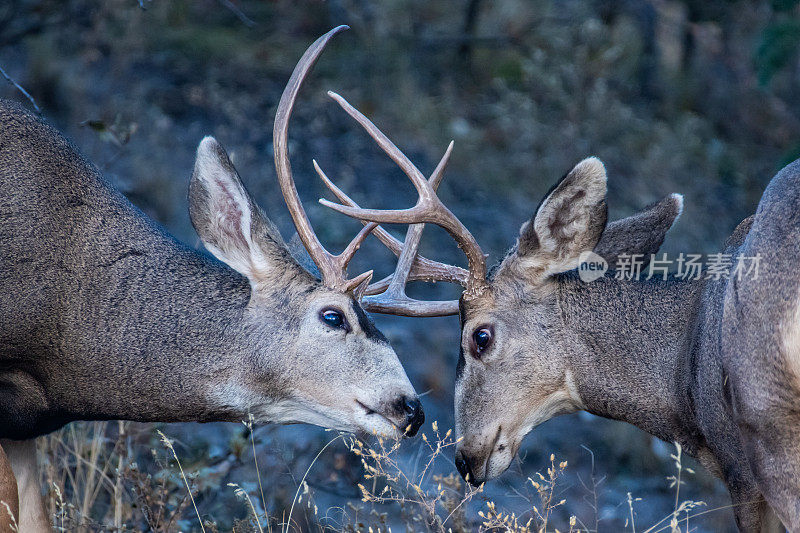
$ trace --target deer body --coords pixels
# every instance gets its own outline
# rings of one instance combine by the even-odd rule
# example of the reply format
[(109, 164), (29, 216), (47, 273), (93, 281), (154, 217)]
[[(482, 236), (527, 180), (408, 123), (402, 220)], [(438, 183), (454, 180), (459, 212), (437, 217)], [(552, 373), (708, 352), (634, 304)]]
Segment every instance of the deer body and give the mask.
[[(218, 261), (180, 244), (109, 185), (62, 135), (14, 103), (0, 101), (0, 444), (7, 454), (18, 484), (21, 532), (47, 530), (49, 522), (40, 503), (34, 438), (74, 420), (122, 419), (140, 421), (240, 421), (252, 415), (256, 423), (310, 423), (339, 430), (379, 434), (394, 438), (415, 434), (425, 419), (420, 403), (394, 351), (363, 310), (360, 303), (372, 271), (348, 280), (347, 263), (375, 226), (366, 227), (339, 256), (328, 253), (317, 238), (299, 200), (289, 164), (287, 123), (303, 80), (338, 27), (315, 41), (300, 59), (278, 105), (274, 132), (275, 158), (279, 184), (299, 234), (323, 279), (318, 279), (294, 260), (276, 227), (253, 201), (220, 143), (208, 136), (200, 143), (189, 189), (190, 217), (199, 237)], [(0, 495), (9, 492), (13, 479), (0, 473)]]
[(779, 172), (767, 187), (752, 221), (752, 226), (741, 244), (741, 251), (748, 256), (760, 255), (763, 267), (758, 279), (748, 278), (728, 283), (725, 289), (720, 335), (724, 369), (730, 381), (729, 397), (732, 413), (740, 430), (745, 451), (758, 487), (786, 526), (793, 531), (800, 531), (800, 380), (800, 345), (797, 341), (800, 336), (800, 275), (797, 270), (800, 259), (800, 161), (796, 161)]
[[(185, 247), (154, 224), (107, 183), (61, 136), (13, 104), (3, 104), (0, 114), (3, 141), (0, 150), (0, 243), (0, 356), (3, 363), (0, 393), (0, 438), (26, 439), (44, 434), (76, 419), (193, 420), (235, 419), (236, 414), (211, 399), (213, 382), (236, 371), (235, 361), (246, 361), (249, 346), (229, 341), (245, 332), (243, 317), (251, 293), (247, 280), (222, 264)], [(269, 384), (273, 379), (266, 373), (259, 378)], [(275, 383), (273, 392), (279, 397), (280, 387)], [(42, 161), (54, 163), (42, 170)]]
[[(462, 298), (462, 351), (456, 386), (457, 433), (465, 437), (457, 454), (457, 467), (477, 484), (505, 471), (527, 432), (553, 416), (581, 409), (632, 424), (664, 440), (676, 442), (726, 483), (732, 497), (737, 523), (742, 531), (780, 531), (782, 523), (793, 531), (800, 530), (800, 439), (800, 383), (795, 379), (800, 346), (797, 342), (800, 277), (795, 266), (800, 258), (800, 162), (790, 165), (771, 181), (755, 216), (743, 221), (728, 241), (724, 253), (736, 257), (760, 257), (759, 274), (692, 280), (677, 279), (625, 280), (607, 276), (587, 283), (572, 272), (581, 250), (601, 249), (613, 256), (622, 249), (626, 230), (629, 242), (647, 242), (637, 237), (646, 227), (627, 219), (605, 226), (605, 172), (599, 161), (590, 159), (578, 165), (545, 199), (534, 216), (520, 231), (519, 241), (488, 281), (488, 296), (474, 299)], [(656, 248), (639, 252), (654, 252), (679, 209), (664, 228), (650, 228)], [(607, 232), (613, 225), (616, 236), (608, 242)], [(514, 391), (508, 383), (520, 384)]]
[[(224, 265), (177, 242), (114, 190), (59, 134), (14, 104), (5, 103), (0, 110), (3, 138), (0, 148), (0, 207), (2, 211), (0, 273), (0, 385), (0, 438), (28, 439), (51, 431), (70, 421), (85, 419), (124, 419), (142, 421), (238, 421), (250, 411), (262, 422), (310, 421), (336, 427), (324, 412), (307, 412), (306, 399), (289, 407), (285, 402), (295, 384), (307, 377), (299, 367), (304, 358), (335, 380), (337, 371), (346, 372), (356, 361), (343, 361), (341, 355), (328, 367), (313, 346), (302, 346), (305, 309), (294, 304), (301, 296), (312, 299), (327, 291), (293, 261), (285, 246), (273, 251), (285, 264), (270, 269), (255, 291), (247, 279)], [(388, 354), (392, 350), (350, 295), (332, 296), (371, 348)], [(362, 378), (399, 380), (396, 387), (410, 391), (408, 381), (397, 365), (384, 369), (364, 347), (356, 347), (355, 359), (361, 358)]]
[(564, 328), (580, 339), (566, 357), (566, 365), (574, 380), (580, 404), (576, 407), (601, 416), (630, 423), (667, 442), (678, 442), (686, 453), (698, 459), (705, 468), (725, 482), (731, 494), (739, 527), (745, 531), (771, 530), (767, 526), (775, 522), (752, 473), (741, 440), (740, 430), (727, 402), (726, 376), (720, 332), (725, 280), (689, 281), (673, 279), (637, 283), (604, 278), (587, 284), (569, 274), (559, 281), (557, 306), (561, 313)]
[[(800, 246), (800, 160), (786, 167), (770, 183), (755, 215), (740, 224), (722, 252), (733, 258), (730, 275), (698, 279), (617, 279), (612, 275), (584, 281), (574, 270), (592, 250), (613, 265), (625, 254), (652, 257), (682, 209), (682, 197), (674, 194), (630, 217), (607, 224), (606, 171), (599, 159), (589, 158), (576, 165), (543, 199), (530, 221), (522, 225), (516, 244), (488, 277), (483, 254), (467, 230), (457, 223), (424, 181), (409, 175), (419, 193), (418, 205), (405, 210), (362, 209), (344, 195), (337, 195), (342, 204), (325, 203), (341, 213), (370, 222), (436, 223), (448, 231), (467, 255), (470, 273), (457, 279), (466, 288), (458, 304), (462, 333), (455, 391), (457, 450), (454, 463), (465, 478), (477, 485), (506, 471), (523, 439), (532, 429), (556, 415), (582, 410), (630, 423), (666, 441), (675, 441), (727, 484), (738, 525), (742, 531), (779, 531), (783, 525), (800, 532)], [(736, 269), (739, 256), (759, 259), (759, 273), (742, 276)], [(449, 303), (438, 303), (437, 314), (454, 313)]]
[(601, 278), (599, 283), (584, 283), (569, 274), (558, 281), (558, 302), (566, 335), (582, 339), (567, 356), (567, 366), (574, 376), (584, 409), (598, 415), (629, 422), (662, 439), (680, 443), (686, 451), (726, 483), (732, 497), (738, 525), (744, 531), (782, 531), (781, 521), (794, 532), (800, 525), (800, 485), (797, 480), (800, 466), (800, 414), (800, 383), (796, 379), (800, 347), (795, 341), (800, 325), (796, 307), (800, 301), (800, 275), (796, 274), (800, 253), (800, 163), (796, 162), (777, 174), (765, 192), (756, 215), (743, 221), (726, 243), (725, 255), (761, 258), (758, 277), (638, 282)]

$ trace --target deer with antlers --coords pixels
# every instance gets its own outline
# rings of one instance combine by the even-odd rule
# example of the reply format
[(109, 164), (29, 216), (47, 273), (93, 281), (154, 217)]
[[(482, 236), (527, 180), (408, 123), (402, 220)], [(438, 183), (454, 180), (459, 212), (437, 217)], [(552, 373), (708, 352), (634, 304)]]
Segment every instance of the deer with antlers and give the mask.
[[(371, 271), (349, 279), (346, 266), (376, 224), (367, 225), (338, 256), (329, 253), (318, 240), (303, 209), (293, 180), (288, 151), (288, 121), (303, 80), (338, 27), (314, 42), (298, 62), (278, 105), (274, 128), (275, 163), (279, 183), (299, 236), (321, 276), (319, 280), (294, 260), (278, 231), (248, 193), (222, 146), (209, 136), (200, 143), (190, 184), (190, 218), (205, 246), (219, 262), (176, 241), (125, 199), (55, 130), (14, 103), (0, 101), (0, 444), (0, 495), (14, 512), (19, 494), (19, 528), (25, 533), (50, 530), (41, 502), (33, 439), (75, 420), (194, 421), (240, 421), (252, 414), (258, 423), (309, 423), (345, 431), (375, 433), (396, 438), (415, 434), (425, 419), (421, 404), (394, 351), (364, 311), (360, 300), (366, 291), (379, 303), (369, 309), (391, 312), (394, 280), (418, 275), (403, 263), (392, 278), (370, 286)], [(0, 508), (0, 524), (7, 524), (4, 509)]]
[[(630, 217), (607, 224), (606, 171), (600, 160), (591, 157), (579, 163), (545, 196), (531, 219), (521, 227), (516, 243), (489, 276), (484, 255), (472, 235), (435, 195), (440, 178), (427, 180), (372, 123), (337, 95), (331, 95), (404, 170), (419, 194), (414, 207), (397, 210), (363, 209), (321, 174), (341, 204), (321, 199), (322, 204), (365, 223), (399, 223), (411, 225), (403, 246), (375, 228), (374, 233), (408, 265), (414, 260), (408, 279), (456, 282), (465, 287), (459, 302), (416, 302), (405, 298), (397, 277), (386, 293), (405, 303), (393, 312), (415, 316), (460, 314), (462, 334), (455, 389), (456, 432), (459, 442), (454, 462), (463, 476), (476, 486), (506, 471), (526, 434), (553, 416), (580, 410), (631, 423), (663, 440), (676, 442), (728, 486), (737, 523), (742, 532), (800, 530), (800, 277), (800, 160), (784, 168), (770, 183), (755, 214), (740, 225), (726, 243), (724, 254), (732, 258), (731, 273), (747, 258), (760, 257), (761, 271), (752, 276), (632, 279), (608, 274), (588, 283), (575, 273), (582, 255), (592, 250), (613, 265), (623, 256), (648, 258), (657, 252), (667, 232), (682, 210), (682, 196), (673, 194)], [(434, 223), (447, 231), (467, 256), (469, 271), (414, 256), (424, 223)]]

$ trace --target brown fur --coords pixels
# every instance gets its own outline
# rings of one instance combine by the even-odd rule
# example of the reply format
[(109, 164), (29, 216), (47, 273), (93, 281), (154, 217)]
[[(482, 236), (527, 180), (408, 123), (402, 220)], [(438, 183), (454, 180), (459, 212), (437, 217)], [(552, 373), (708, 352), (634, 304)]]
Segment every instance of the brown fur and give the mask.
[(41, 496), (40, 477), (37, 459), (37, 447), (35, 438), (25, 441), (0, 440), (0, 445), (4, 450), (15, 477), (19, 499), (19, 509), (16, 517), (20, 533), (43, 533), (51, 531), (50, 520)]
[(15, 531), (12, 527), (16, 527), (19, 514), (19, 504), (16, 479), (12, 470), (10, 462), (1, 445), (0, 447), (0, 533), (8, 533)]
[(800, 275), (797, 268), (800, 263), (800, 161), (796, 161), (779, 172), (766, 189), (748, 232), (739, 249), (746, 256), (761, 256), (761, 264), (758, 278), (746, 277), (740, 281), (733, 280), (725, 289), (722, 322), (722, 363), (730, 381), (730, 402), (733, 415), (741, 432), (743, 445), (758, 487), (784, 523), (793, 531), (800, 531), (800, 384), (797, 379), (800, 368), (796, 343), (800, 297)]
[[(252, 414), (259, 423), (310, 423), (345, 431), (374, 432), (398, 438), (409, 425), (413, 434), (424, 419), (417, 396), (392, 348), (369, 319), (352, 293), (327, 288), (295, 261), (274, 226), (250, 197), (221, 145), (209, 137), (200, 144), (190, 194), (192, 220), (202, 240), (219, 261), (179, 243), (120, 194), (58, 132), (14, 103), (0, 101), (0, 406), (0, 438), (21, 445), (18, 462), (7, 447), (20, 488), (31, 496), (21, 501), (23, 517), (40, 515), (33, 505), (38, 493), (33, 439), (74, 420), (201, 421), (240, 421)], [(324, 310), (338, 309), (345, 326), (335, 328), (321, 319)], [(17, 465), (26, 472), (24, 483)]]
[[(559, 238), (547, 224), (536, 224), (540, 217), (553, 220), (552, 205), (606, 223), (586, 207), (604, 202), (605, 192), (567, 195), (573, 201), (550, 203), (560, 189), (549, 195), (519, 237), (533, 243), (555, 240), (558, 251), (542, 253), (535, 247), (518, 245), (491, 278), (491, 297), (461, 302), (462, 350), (456, 385), (456, 427), (460, 442), (456, 464), (477, 483), (500, 474), (508, 465), (525, 434), (552, 415), (580, 409), (633, 424), (666, 441), (677, 441), (709, 470), (723, 479), (730, 492), (739, 529), (750, 532), (782, 530), (776, 515), (792, 532), (800, 529), (800, 359), (800, 161), (781, 171), (770, 183), (755, 216), (742, 222), (726, 244), (725, 254), (761, 255), (761, 269), (758, 278), (620, 280), (607, 276), (587, 284), (573, 272), (542, 277), (521, 267), (536, 263), (543, 272), (580, 255), (587, 242), (606, 257), (657, 251), (665, 232), (680, 212), (675, 199), (650, 206), (658, 212), (640, 214), (608, 225), (602, 239), (590, 219), (579, 224), (586, 231), (581, 238)], [(491, 326), (495, 333), (491, 347), (477, 354), (472, 339), (473, 331)], [(643, 233), (650, 222), (652, 235)]]

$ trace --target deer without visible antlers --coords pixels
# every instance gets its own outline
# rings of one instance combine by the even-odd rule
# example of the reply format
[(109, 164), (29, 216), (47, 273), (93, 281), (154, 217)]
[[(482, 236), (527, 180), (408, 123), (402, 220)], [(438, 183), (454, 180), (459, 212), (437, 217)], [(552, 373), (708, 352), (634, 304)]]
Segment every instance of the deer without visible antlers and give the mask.
[[(417, 267), (428, 274), (417, 279), (457, 281), (466, 288), (459, 302), (416, 303), (407, 314), (460, 314), (462, 335), (455, 394), (457, 449), (456, 466), (473, 485), (495, 477), (507, 469), (526, 433), (556, 415), (581, 410), (633, 424), (664, 440), (676, 442), (728, 485), (738, 526), (743, 531), (781, 530), (780, 520), (792, 531), (800, 531), (800, 293), (800, 160), (788, 166), (771, 181), (754, 216), (741, 223), (726, 244), (726, 255), (761, 258), (761, 270), (756, 277), (682, 280), (670, 275), (667, 279), (626, 280), (607, 275), (587, 284), (574, 273), (582, 253), (593, 250), (613, 265), (624, 254), (651, 257), (682, 210), (682, 196), (671, 195), (631, 217), (607, 224), (606, 169), (597, 158), (588, 158), (577, 165), (548, 193), (529, 222), (522, 226), (516, 244), (488, 278), (483, 254), (472, 236), (435, 195), (435, 187), (411, 167), (404, 169), (420, 195), (416, 206), (402, 210), (365, 210), (329, 183), (341, 204), (321, 200), (326, 206), (367, 223), (438, 224), (451, 234), (469, 259), (468, 274), (423, 258)], [(384, 138), (377, 128), (338, 98), (376, 140)], [(397, 242), (377, 234), (394, 252), (407, 250)], [(413, 233), (415, 247), (421, 229)]]
[[(50, 530), (40, 501), (33, 439), (74, 420), (123, 419), (141, 421), (240, 421), (251, 413), (259, 423), (310, 423), (346, 431), (372, 432), (395, 437), (416, 432), (425, 419), (420, 402), (392, 348), (358, 303), (371, 277), (371, 272), (348, 279), (347, 264), (375, 225), (368, 225), (338, 256), (328, 253), (317, 238), (302, 207), (292, 177), (287, 145), (288, 119), (303, 80), (338, 27), (314, 42), (299, 61), (278, 105), (274, 131), (275, 161), (280, 186), (301, 240), (321, 273), (320, 281), (294, 261), (278, 231), (249, 195), (222, 146), (209, 136), (200, 143), (190, 186), (190, 215), (196, 231), (218, 262), (177, 242), (126, 200), (58, 132), (14, 103), (0, 101), (0, 438), (20, 485), (20, 531)], [(13, 479), (0, 472), (0, 495), (5, 495)]]

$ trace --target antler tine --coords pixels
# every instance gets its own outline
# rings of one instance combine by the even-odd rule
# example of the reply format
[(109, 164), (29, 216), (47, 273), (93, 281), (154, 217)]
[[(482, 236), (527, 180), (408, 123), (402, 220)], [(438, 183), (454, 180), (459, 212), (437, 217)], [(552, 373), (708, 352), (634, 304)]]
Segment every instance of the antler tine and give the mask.
[(362, 301), (363, 307), (369, 312), (411, 317), (434, 317), (454, 315), (459, 313), (458, 300), (446, 301), (424, 301), (408, 298), (404, 301), (391, 300), (379, 298), (384, 295), (364, 297)]
[(282, 95), (277, 108), (273, 132), (273, 141), (277, 176), (286, 203), (301, 241), (319, 270), (324, 284), (329, 287), (346, 292), (353, 290), (373, 275), (371, 271), (348, 280), (346, 276), (347, 265), (366, 237), (376, 228), (377, 224), (367, 224), (339, 255), (334, 255), (327, 251), (316, 235), (300, 200), (292, 174), (288, 148), (288, 126), (292, 111), (302, 83), (318, 59), (330, 39), (336, 34), (349, 28), (343, 25), (333, 29), (315, 41), (306, 51), (298, 62)]
[[(330, 180), (315, 160), (313, 162), (315, 170), (320, 178), (326, 186), (344, 205), (357, 208), (361, 207), (343, 191)], [(373, 233), (385, 246), (397, 256), (399, 256), (402, 247), (402, 243), (387, 231), (378, 225), (373, 232)], [(361, 221), (365, 226), (371, 222)]]
[[(406, 285), (409, 280), (422, 279), (429, 281), (448, 281), (465, 284), (469, 273), (461, 268), (421, 258), (417, 254), (419, 244), (424, 227), (424, 223), (410, 225), (407, 231), (405, 240), (402, 244), (381, 228), (377, 228), (391, 244), (387, 244), (399, 257), (394, 274), (367, 288), (362, 303), (366, 309), (375, 312), (412, 316), (440, 316), (458, 313), (458, 301), (422, 301), (410, 298), (405, 292)], [(453, 147), (452, 141), (427, 183), (434, 192), (440, 184)], [(345, 204), (358, 206), (350, 197), (335, 185), (315, 162), (315, 169), (326, 186)]]
[[(465, 286), (468, 276), (468, 271), (460, 267), (449, 265), (428, 259), (424, 257), (417, 256), (407, 281), (444, 282), (452, 283)], [(373, 295), (382, 293), (387, 289), (394, 275), (389, 275), (382, 279), (369, 285), (365, 291), (365, 295)]]
[(338, 204), (322, 199), (320, 203), (348, 216), (362, 220), (380, 223), (397, 223), (416, 224), (428, 222), (438, 225), (447, 231), (454, 239), (467, 257), (469, 266), (469, 273), (466, 283), (465, 297), (470, 298), (481, 294), (488, 286), (486, 279), (486, 266), (485, 257), (474, 237), (460, 221), (439, 199), (431, 185), (408, 159), (372, 122), (338, 95), (329, 92), (330, 96), (350, 115), (359, 123), (376, 142), (404, 171), (417, 189), (419, 198), (415, 206), (400, 210), (387, 210), (365, 209)]
[[(409, 276), (416, 258), (420, 241), (425, 225), (422, 223), (410, 225), (407, 230), (405, 239), (400, 253), (395, 271), (384, 294), (369, 296), (364, 299), (364, 305), (368, 310), (380, 312), (390, 311), (398, 315), (403, 311), (407, 314), (418, 316), (453, 314), (458, 313), (458, 306), (456, 301), (420, 301), (408, 297), (405, 291)], [(453, 142), (451, 142), (428, 182), (434, 193), (440, 184), (452, 150)]]
[(421, 198), (426, 198), (430, 193), (426, 178), (399, 148), (367, 118), (351, 105), (340, 95), (332, 91), (328, 91), (328, 96), (338, 103), (345, 111), (349, 115), (361, 125), (379, 146), (401, 169), (409, 178), (419, 194)]
[(351, 241), (343, 251), (337, 257), (341, 258), (342, 264), (346, 267), (349, 262), (358, 250), (363, 242), (367, 237), (371, 233), (378, 227), (378, 223), (371, 223), (366, 224), (362, 229)]
[[(392, 294), (405, 296), (405, 287), (414, 261), (417, 255), (419, 245), (424, 228), (424, 224), (411, 224), (407, 230), (406, 236), (398, 260), (395, 273), (387, 291), (387, 296)], [(441, 182), (443, 175), (451, 154), (454, 143), (451, 141), (444, 155), (435, 169), (428, 183), (434, 193)]]
[[(426, 281), (433, 282), (442, 281), (459, 284), (465, 286), (468, 276), (468, 271), (460, 267), (432, 260), (417, 254), (407, 277), (407, 281)], [(314, 167), (320, 178), (342, 204), (356, 208), (361, 208), (358, 204), (330, 180), (315, 160)], [(399, 257), (403, 249), (404, 244), (393, 236), (381, 226), (377, 226), (371, 233), (377, 238), (393, 253)], [(374, 295), (386, 291), (394, 275), (390, 275), (377, 282), (370, 284), (365, 291), (365, 295)], [(439, 166), (429, 182), (436, 189), (442, 179), (445, 161), (444, 157)], [(376, 224), (371, 222), (361, 221), (363, 225)], [(445, 155), (449, 156), (450, 148)]]

